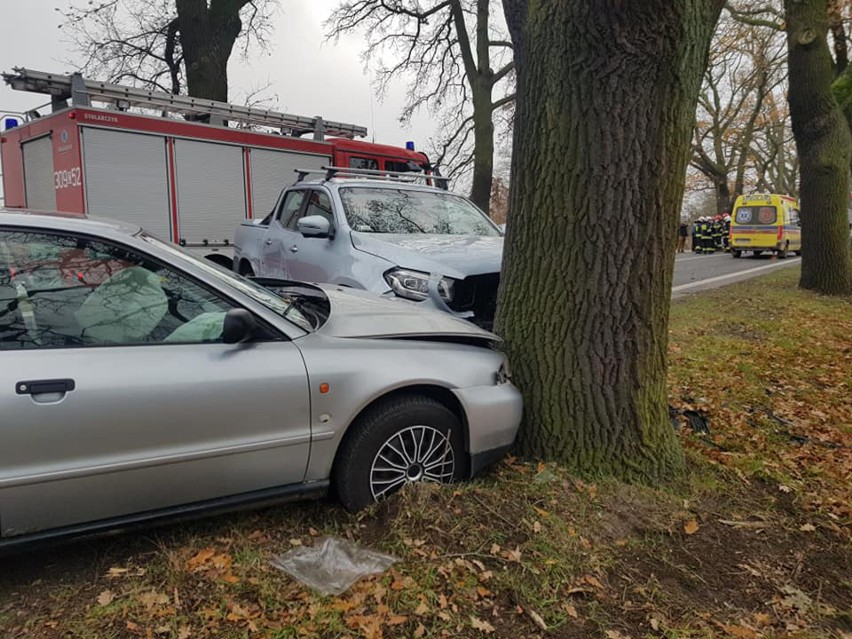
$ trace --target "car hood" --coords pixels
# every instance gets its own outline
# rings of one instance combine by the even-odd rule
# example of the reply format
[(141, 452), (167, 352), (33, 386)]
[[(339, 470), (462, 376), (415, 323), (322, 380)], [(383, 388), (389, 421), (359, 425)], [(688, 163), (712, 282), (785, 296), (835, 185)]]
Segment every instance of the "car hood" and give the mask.
[(503, 236), (489, 236), (393, 234), (376, 234), (352, 231), (351, 235), (353, 244), (356, 249), (366, 252), (389, 261), (398, 266), (429, 273), (438, 273), (444, 276), (456, 279), (463, 279), (468, 276), (499, 272), (503, 254)]
[(345, 289), (331, 285), (317, 285), (327, 295), (330, 305), (329, 319), (318, 329), (318, 333), (336, 337), (351, 338), (421, 338), (451, 341), (466, 341), (476, 343), (491, 343), (501, 341), (497, 336), (451, 314), (426, 308), (415, 302), (411, 302), (395, 297), (383, 297), (375, 293), (353, 289)]

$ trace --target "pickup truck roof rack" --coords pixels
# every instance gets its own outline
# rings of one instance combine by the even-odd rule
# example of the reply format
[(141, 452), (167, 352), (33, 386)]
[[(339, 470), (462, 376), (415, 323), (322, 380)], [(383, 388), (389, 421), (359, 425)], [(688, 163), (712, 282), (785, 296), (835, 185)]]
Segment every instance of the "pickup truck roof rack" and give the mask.
[(75, 107), (90, 107), (92, 102), (103, 103), (114, 109), (125, 110), (131, 107), (155, 110), (179, 115), (189, 119), (206, 118), (210, 124), (223, 125), (226, 121), (278, 129), (282, 134), (297, 137), (311, 132), (316, 140), (323, 140), (325, 136), (349, 138), (365, 137), (368, 132), (366, 127), (340, 122), (326, 120), (319, 116), (302, 116), (181, 95), (176, 95), (144, 89), (95, 81), (84, 78), (79, 72), (69, 75), (55, 74), (17, 67), (10, 73), (2, 73), (2, 79), (13, 89), (50, 95), (54, 111), (68, 107), (68, 100)]
[(451, 178), (438, 175), (415, 172), (384, 171), (369, 169), (360, 169), (330, 166), (317, 169), (294, 169), (298, 175), (297, 182), (302, 182), (307, 176), (317, 174), (325, 174), (325, 181), (338, 177), (352, 177), (390, 181), (410, 182), (434, 180), (436, 183), (441, 182), (440, 188), (444, 188)]

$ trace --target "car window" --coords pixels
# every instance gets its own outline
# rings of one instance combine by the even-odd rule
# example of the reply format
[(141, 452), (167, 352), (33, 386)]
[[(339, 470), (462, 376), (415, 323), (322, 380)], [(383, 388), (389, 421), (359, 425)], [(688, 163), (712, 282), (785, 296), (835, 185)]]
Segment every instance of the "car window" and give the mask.
[(301, 208), (305, 197), (305, 190), (296, 190), (288, 192), (285, 196), (282, 203), (278, 211), (276, 218), (283, 226), (288, 226), (292, 218), (298, 217), (297, 214)]
[(359, 232), (398, 234), (434, 234), (457, 235), (500, 236), (500, 232), (480, 210), (467, 200), (455, 195), (430, 191), (359, 187), (340, 188), (340, 194), (348, 223), (353, 230)]
[[(316, 190), (309, 191), (308, 202), (303, 217), (318, 215), (325, 217), (329, 221), (330, 225), (334, 226), (334, 219), (330, 197), (324, 191)], [(287, 228), (295, 230), (298, 218), (291, 221)]]
[(0, 231), (0, 350), (43, 348), (62, 348), (171, 343), (221, 342), (225, 315), (233, 305), (184, 276), (128, 249), (82, 237), (29, 231)]

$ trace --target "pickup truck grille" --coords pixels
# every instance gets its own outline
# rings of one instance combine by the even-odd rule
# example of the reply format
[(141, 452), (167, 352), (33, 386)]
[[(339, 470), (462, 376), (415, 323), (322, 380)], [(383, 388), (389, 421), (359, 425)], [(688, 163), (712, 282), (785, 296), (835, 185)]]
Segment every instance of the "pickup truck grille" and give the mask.
[(474, 276), (455, 282), (453, 299), (449, 304), (451, 309), (458, 312), (464, 312), (473, 311), (474, 316), (472, 320), (475, 324), (487, 330), (492, 330), (496, 306), (497, 293), (499, 282), (499, 272)]

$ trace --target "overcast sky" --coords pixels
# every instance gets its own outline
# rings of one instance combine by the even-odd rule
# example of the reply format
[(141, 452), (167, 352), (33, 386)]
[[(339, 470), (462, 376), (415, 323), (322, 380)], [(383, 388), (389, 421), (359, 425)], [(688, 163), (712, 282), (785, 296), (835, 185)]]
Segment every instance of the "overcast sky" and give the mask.
[[(400, 124), (398, 118), (405, 100), (405, 86), (402, 81), (392, 88), (381, 103), (376, 97), (360, 56), (364, 41), (358, 35), (340, 39), (338, 43), (325, 41), (323, 22), (340, 0), (281, 0), (281, 7), (274, 17), (273, 47), (269, 54), (254, 53), (248, 62), (235, 53), (229, 65), (230, 94), (235, 102), (249, 91), (271, 82), (270, 94), (277, 94), (279, 108), (292, 114), (314, 116), (366, 126), (376, 141), (401, 146), (408, 140), (415, 140), (418, 149), (428, 150), (428, 142), (435, 129), (428, 113), (423, 113), (407, 126)], [(67, 7), (67, 0), (0, 0), (0, 71), (10, 71), (15, 65), (43, 71), (66, 72), (75, 70), (65, 62), (72, 56), (73, 48), (59, 28), (62, 15), (55, 9)], [(23, 111), (50, 100), (47, 96), (10, 90), (4, 83), (0, 83), (0, 114), (10, 111)]]

